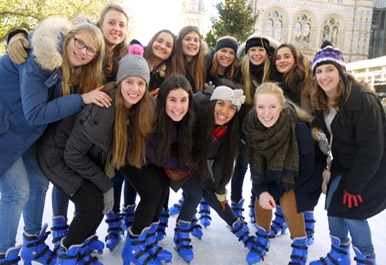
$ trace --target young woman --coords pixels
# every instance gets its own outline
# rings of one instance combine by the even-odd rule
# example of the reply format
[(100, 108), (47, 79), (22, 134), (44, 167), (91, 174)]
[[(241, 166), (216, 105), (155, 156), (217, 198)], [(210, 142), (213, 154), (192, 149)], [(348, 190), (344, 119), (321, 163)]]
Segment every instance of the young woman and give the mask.
[(171, 75), (162, 83), (157, 97), (156, 106), (156, 110), (157, 116), (154, 131), (149, 137), (146, 149), (148, 164), (139, 169), (132, 166), (128, 165), (121, 169), (130, 183), (136, 190), (141, 198), (136, 210), (132, 227), (128, 229), (128, 234), (125, 246), (122, 255), (125, 264), (132, 262), (136, 264), (144, 264), (145, 260), (150, 262), (147, 264), (161, 264), (160, 261), (170, 262), (172, 258), (172, 254), (166, 250), (162, 250), (158, 245), (155, 231), (159, 223), (159, 219), (161, 211), (168, 197), (169, 191), (169, 180), (165, 171), (179, 170), (184, 171), (188, 164), (191, 168), (194, 164), (191, 155), (192, 145), (192, 131), (194, 118), (193, 113), (192, 91), (189, 83), (186, 78), (180, 75)]
[(292, 103), (285, 100), (282, 89), (274, 83), (266, 82), (257, 87), (254, 98), (254, 107), (244, 119), (243, 128), (246, 138), (244, 157), (250, 163), (253, 192), (256, 198), (254, 207), (257, 227), (257, 236), (259, 259), (263, 259), (270, 247), (270, 238), (269, 234), (273, 210), (278, 202), (280, 203), (285, 219), (291, 233), (290, 237), (293, 241), (291, 245), (293, 249), (290, 264), (298, 264), (305, 265), (307, 258), (307, 240), (304, 219), (301, 207), (308, 203), (308, 193), (300, 192), (308, 187), (299, 190), (299, 187), (310, 184), (314, 169), (315, 157), (315, 144), (311, 134), (311, 124), (312, 116)]
[[(274, 47), (274, 46), (269, 39), (256, 35), (252, 35), (242, 44), (240, 46), (237, 53), (241, 61), (241, 64), (235, 78), (236, 83), (242, 83), (246, 98), (245, 102), (239, 112), (240, 120), (240, 124), (242, 124), (244, 118), (252, 107), (252, 104), (254, 92), (257, 86), (264, 82), (269, 80), (270, 72), (270, 63)], [(234, 206), (233, 208), (238, 216), (242, 217), (242, 212), (244, 201), (242, 197), (242, 190), (245, 174), (248, 167), (248, 163), (242, 157), (244, 146), (245, 138), (242, 132), (241, 133), (239, 151), (236, 161), (235, 169), (233, 175), (231, 185), (231, 200)], [(252, 223), (255, 223), (254, 212), (254, 196), (252, 191), (249, 214)]]
[(172, 55), (174, 52), (174, 46), (176, 42), (176, 38), (174, 34), (169, 30), (164, 29), (157, 32), (151, 39), (145, 49), (144, 57), (147, 61), (149, 65), (150, 73), (151, 79), (150, 77), (149, 92), (153, 91), (160, 87), (161, 84), (167, 76), (169, 76), (172, 70), (171, 69)]
[(129, 54), (121, 59), (117, 76), (115, 83), (107, 85), (106, 90), (112, 85), (113, 108), (105, 109), (95, 105), (91, 105), (78, 114), (70, 134), (67, 140), (64, 152), (64, 159), (66, 164), (72, 172), (59, 175), (52, 175), (50, 180), (59, 188), (66, 193), (79, 209), (71, 223), (67, 235), (61, 239), (58, 258), (59, 262), (66, 259), (66, 264), (78, 264), (78, 259), (84, 257), (81, 244), (93, 236), (103, 218), (103, 215), (111, 211), (114, 203), (113, 192), (113, 185), (109, 177), (114, 176), (114, 169), (123, 167), (127, 163), (140, 167), (146, 163), (145, 140), (152, 130), (152, 119), (154, 111), (150, 96), (147, 91), (147, 87), (149, 80), (149, 72), (146, 61), (140, 55)]
[(212, 82), (215, 86), (217, 79), (222, 78), (226, 78), (232, 80), (234, 80), (236, 73), (238, 69), (238, 61), (236, 56), (238, 47), (237, 39), (232, 36), (226, 36), (219, 38), (216, 42), (216, 44), (212, 55), (207, 58), (207, 69), (205, 82), (207, 83)]
[[(118, 62), (123, 56), (127, 54), (126, 35), (128, 24), (128, 16), (122, 7), (114, 3), (109, 3), (101, 12), (97, 25), (102, 32), (105, 42), (105, 47), (103, 59), (103, 68), (104, 78), (103, 83), (114, 81), (116, 77), (118, 69)], [(61, 238), (67, 234), (67, 226), (68, 199), (66, 195), (54, 186), (52, 193), (52, 198), (53, 218), (52, 223), (53, 241), (57, 246)], [(115, 200), (118, 201), (117, 207), (114, 207), (114, 213), (108, 213), (107, 220), (109, 227), (109, 232), (106, 238), (106, 245), (111, 251), (119, 243), (120, 237), (120, 221), (115, 213), (119, 213), (120, 189), (117, 189), (115, 193)], [(13, 36), (10, 42), (8, 48), (13, 56), (11, 58), (15, 63), (20, 64), (25, 62), (23, 52), (29, 44), (26, 44), (25, 36), (22, 31), (21, 33)], [(121, 187), (119, 180), (124, 178), (117, 173), (117, 177), (112, 180), (117, 183), (114, 187)], [(97, 251), (103, 251), (104, 246), (101, 242), (94, 246)], [(23, 41), (11, 41), (20, 37)], [(81, 18), (88, 21), (86, 17)]]
[(312, 84), (312, 80), (311, 67), (309, 61), (304, 56), (301, 51), (292, 44), (287, 44), (283, 43), (278, 47), (273, 55), (272, 60), (271, 80), (279, 82), (280, 86), (283, 90), (286, 97), (299, 106), (308, 112), (312, 111), (311, 97), (310, 93)]
[(119, 65), (118, 63), (121, 58), (128, 53), (128, 47), (126, 41), (126, 34), (128, 27), (128, 16), (124, 9), (120, 6), (114, 3), (109, 3), (101, 12), (97, 25), (101, 30), (103, 34), (105, 40), (106, 46), (106, 57), (104, 57), (104, 71), (106, 78), (105, 82), (114, 81), (118, 71)]
[[(308, 61), (304, 56), (301, 51), (291, 44), (281, 44), (275, 51), (272, 60), (271, 80), (278, 82), (286, 97), (306, 111), (311, 112), (312, 108), (310, 90), (311, 92), (312, 80), (311, 67)], [(273, 236), (286, 233), (287, 227), (283, 214), (279, 205), (277, 205), (275, 211), (275, 218), (271, 227), (270, 234)], [(313, 210), (315, 209), (313, 207), (304, 212), (308, 241), (309, 246), (313, 244), (314, 238), (314, 229), (315, 223)], [(319, 196), (315, 196), (315, 204), (316, 206)], [(319, 194), (315, 192), (315, 195)]]
[(176, 37), (175, 54), (172, 59), (172, 65), (171, 72), (175, 74), (180, 74), (186, 77), (191, 85), (194, 92), (202, 92), (204, 88), (205, 72), (206, 71), (205, 64), (205, 52), (202, 43), (202, 37), (199, 29), (195, 26), (186, 26), (181, 29)]
[[(104, 44), (103, 37), (99, 29), (93, 25), (88, 23), (76, 25), (71, 29), (70, 23), (64, 19), (50, 17), (40, 23), (30, 39), (32, 48), (28, 52), (27, 61), (21, 65), (15, 65), (7, 54), (1, 57), (0, 66), (1, 100), (0, 111), (4, 118), (3, 130), (0, 135), (1, 156), (2, 162), (0, 166), (0, 190), (1, 194), (0, 205), (0, 220), (2, 237), (0, 237), (0, 262), (8, 259), (9, 250), (15, 246), (15, 240), (20, 217), (22, 211), (25, 224), (21, 257), (27, 265), (33, 260), (46, 264), (52, 264), (56, 261), (50, 257), (51, 251), (42, 252), (46, 246), (44, 242), (47, 236), (45, 232), (47, 225), (42, 228), (41, 224), (46, 192), (48, 188), (48, 181), (40, 170), (37, 162), (36, 151), (36, 141), (43, 133), (48, 123), (55, 122), (80, 111), (87, 104), (93, 103), (103, 107), (108, 107), (112, 104), (110, 97), (101, 91), (102, 87), (94, 89), (102, 84), (103, 80), (102, 71), (102, 62), (104, 55)], [(21, 248), (16, 246), (16, 253)]]
[(370, 228), (367, 219), (383, 211), (386, 206), (386, 192), (384, 188), (386, 184), (385, 172), (386, 168), (386, 144), (385, 140), (386, 132), (386, 120), (384, 111), (377, 96), (369, 89), (368, 85), (359, 82), (346, 72), (343, 56), (340, 50), (333, 47), (331, 43), (326, 41), (315, 55), (312, 65), (312, 69), (315, 81), (312, 100), (316, 110), (314, 126), (323, 130), (331, 143), (332, 160), (331, 169), (331, 176), (326, 195), (326, 205), (331, 243), (331, 249), (327, 256), (311, 263), (313, 265), (338, 263), (343, 265), (351, 264), (350, 253), (350, 234), (357, 264), (376, 264), (375, 252), (372, 242)]
[[(215, 46), (214, 50), (212, 51), (213, 55), (207, 56), (207, 67), (205, 89), (203, 93), (212, 94), (215, 86), (218, 85), (222, 78), (226, 78), (233, 81), (237, 70), (238, 64), (236, 56), (238, 46), (236, 38), (229, 36), (225, 36), (218, 39)], [(205, 228), (209, 226), (211, 222), (210, 211), (210, 207), (203, 198), (200, 204), (200, 211), (199, 209), (200, 216), (199, 218), (200, 222)], [(182, 196), (177, 203), (172, 206), (169, 211), (171, 215), (175, 215), (179, 213), (180, 208), (184, 200), (184, 196)], [(197, 232), (200, 234), (195, 235), (195, 232), (192, 234), (201, 239), (203, 233), (196, 230), (197, 229), (192, 230)], [(199, 226), (194, 223), (193, 222), (193, 226), (199, 229)], [(196, 215), (194, 219), (196, 223)]]
[[(231, 230), (244, 244), (250, 251), (247, 256), (246, 261), (250, 264), (254, 264), (257, 260), (258, 253), (254, 249), (254, 238), (249, 235), (249, 229), (241, 219), (237, 218), (228, 204), (226, 186), (230, 180), (233, 168), (233, 164), (238, 148), (238, 129), (239, 123), (237, 113), (243, 103), (245, 98), (241, 89), (234, 90), (228, 85), (218, 85), (210, 97), (199, 93), (195, 97), (195, 101), (198, 112), (196, 119), (195, 138), (193, 152), (193, 158), (197, 163), (197, 167), (191, 170), (191, 176), (186, 178), (184, 183), (179, 183), (184, 192), (185, 199), (181, 207), (180, 213), (177, 219), (174, 238), (174, 242), (179, 255), (189, 263), (194, 259), (194, 254), (190, 242), (191, 221), (194, 215), (198, 204), (202, 197), (208, 203), (231, 228)], [(175, 188), (177, 183), (173, 183)]]
[[(157, 32), (151, 39), (146, 47), (143, 55), (149, 65), (150, 73), (150, 81), (148, 90), (153, 97), (157, 95), (161, 84), (166, 77), (170, 75), (171, 67), (171, 59), (173, 54), (175, 41), (175, 36), (170, 30), (165, 29)], [(125, 180), (124, 197), (124, 204), (121, 213), (120, 213), (122, 225), (122, 230), (126, 231), (128, 227), (132, 226), (135, 208), (136, 206), (136, 195), (137, 193), (127, 180)], [(161, 240), (165, 234), (165, 230), (167, 226), (168, 218), (168, 209), (167, 205), (168, 201), (166, 201), (160, 217), (160, 223), (157, 229), (157, 236), (158, 240)], [(114, 203), (119, 205), (119, 200)], [(119, 207), (114, 206), (114, 210), (116, 207), (119, 211)], [(116, 191), (120, 193), (120, 190)]]

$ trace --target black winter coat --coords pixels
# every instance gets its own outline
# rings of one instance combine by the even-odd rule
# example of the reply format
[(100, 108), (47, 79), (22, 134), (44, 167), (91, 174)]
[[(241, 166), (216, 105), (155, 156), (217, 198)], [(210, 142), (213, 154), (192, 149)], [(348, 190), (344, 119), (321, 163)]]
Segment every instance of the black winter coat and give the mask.
[(84, 108), (76, 117), (72, 116), (55, 123), (50, 124), (38, 144), (38, 158), (39, 164), (43, 172), (50, 181), (59, 189), (69, 196), (72, 196), (79, 188), (85, 179), (87, 179), (100, 189), (102, 193), (106, 192), (113, 186), (111, 181), (106, 175), (104, 170), (107, 154), (111, 144), (113, 120), (114, 120), (114, 107), (104, 108), (91, 104)]
[[(331, 128), (333, 136), (332, 149), (333, 160), (332, 164), (331, 175), (332, 179), (336, 178), (340, 173), (342, 177), (337, 189), (333, 195), (328, 211), (328, 216), (333, 216), (359, 220), (369, 218), (377, 214), (386, 208), (386, 152), (386, 122), (385, 113), (376, 95), (370, 91), (366, 90), (358, 83), (353, 86), (351, 94), (346, 103), (341, 105), (340, 110), (334, 118), (331, 124)], [(358, 207), (348, 208), (347, 205), (343, 205), (343, 189), (354, 195), (362, 195), (363, 201)], [(329, 136), (324, 120), (323, 113), (317, 112), (315, 119), (315, 126), (322, 129)], [(327, 194), (331, 191), (327, 190)]]

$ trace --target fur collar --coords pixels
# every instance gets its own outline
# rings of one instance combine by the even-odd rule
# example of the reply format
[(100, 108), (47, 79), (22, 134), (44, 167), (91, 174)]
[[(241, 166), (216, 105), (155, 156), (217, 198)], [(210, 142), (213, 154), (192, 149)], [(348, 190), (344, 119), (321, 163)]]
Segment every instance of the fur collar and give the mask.
[(71, 27), (71, 23), (65, 19), (60, 17), (48, 17), (39, 23), (32, 35), (31, 43), (33, 48), (32, 52), (35, 57), (36, 63), (44, 70), (52, 71), (61, 66), (62, 64), (62, 46), (64, 39)]

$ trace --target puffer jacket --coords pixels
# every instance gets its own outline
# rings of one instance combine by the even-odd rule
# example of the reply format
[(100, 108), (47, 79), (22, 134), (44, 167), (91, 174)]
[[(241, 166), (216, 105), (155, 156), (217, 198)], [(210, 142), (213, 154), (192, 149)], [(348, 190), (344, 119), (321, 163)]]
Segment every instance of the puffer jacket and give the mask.
[[(49, 124), (43, 135), (38, 141), (37, 149), (38, 161), (42, 171), (49, 180), (59, 189), (69, 196), (72, 196), (79, 188), (86, 179), (94, 183), (101, 191), (107, 191), (111, 186), (110, 180), (103, 173), (108, 150), (111, 144), (112, 126), (114, 111), (113, 107), (107, 108), (101, 108), (95, 105), (90, 105), (77, 115), (72, 115), (60, 121)], [(91, 167), (87, 170), (84, 170), (77, 165), (71, 167), (65, 162), (64, 153), (67, 146), (66, 152), (75, 156), (78, 162)], [(66, 145), (68, 140), (71, 144)], [(73, 168), (78, 168), (75, 172)]]
[(96, 105), (91, 104), (84, 108), (77, 116), (70, 134), (66, 142), (63, 155), (65, 164), (74, 172), (71, 172), (66, 169), (65, 174), (53, 174), (50, 180), (62, 190), (69, 195), (74, 194), (82, 184), (85, 179), (93, 183), (103, 194), (113, 187), (112, 182), (105, 172), (106, 159), (111, 146), (113, 131), (114, 113), (115, 105), (113, 100), (113, 105), (109, 108), (100, 107)]
[(29, 39), (32, 47), (28, 52), (27, 61), (21, 65), (14, 64), (7, 53), (0, 58), (0, 173), (0, 178), (6, 172), (25, 151), (29, 147), (42, 135), (48, 123), (55, 122), (80, 111), (84, 106), (84, 102), (81, 96), (77, 94), (61, 97), (62, 81), (60, 75), (60, 68), (62, 64), (62, 43), (71, 25), (67, 20), (56, 17), (50, 17), (41, 22)]

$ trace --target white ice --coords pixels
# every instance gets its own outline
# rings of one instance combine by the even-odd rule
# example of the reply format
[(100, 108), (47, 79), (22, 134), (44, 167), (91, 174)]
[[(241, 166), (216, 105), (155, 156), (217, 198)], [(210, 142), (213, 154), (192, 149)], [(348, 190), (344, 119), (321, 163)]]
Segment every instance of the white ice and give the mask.
[[(229, 229), (224, 221), (213, 210), (211, 211), (212, 223), (208, 228), (203, 229), (204, 235), (201, 241), (192, 236), (192, 244), (195, 257), (190, 265), (237, 265), (248, 264), (245, 260), (248, 251)], [(326, 212), (324, 208), (325, 195), (322, 195), (315, 210), (315, 217), (316, 221), (315, 230), (315, 243), (309, 247), (308, 262), (323, 256), (330, 250), (330, 241), (327, 222)], [(287, 234), (283, 235), (271, 240), (271, 244), (270, 249), (263, 262), (258, 263), (263, 265), (287, 265), (291, 254), (291, 241), (287, 230)], [(369, 220), (372, 231), (373, 242), (377, 258), (377, 265), (386, 265), (386, 211), (383, 212)], [(166, 231), (167, 236), (158, 244), (173, 253), (172, 265), (186, 265), (187, 263), (179, 257), (173, 246), (173, 239), (176, 216), (171, 216), (169, 220), (169, 224)], [(100, 261), (105, 265), (113, 265), (124, 264), (121, 255), (125, 240), (124, 236), (119, 244), (111, 253), (106, 247), (103, 254), (97, 254)], [(244, 207), (244, 216), (253, 235), (256, 231), (255, 227), (249, 222), (248, 208), (250, 195), (251, 183), (248, 175), (245, 176), (243, 195), (245, 200)], [(43, 223), (48, 223), (49, 228), (51, 225), (52, 214), (51, 207), (51, 184), (47, 196)], [(107, 230), (107, 224), (103, 220), (97, 231), (98, 238), (104, 241)], [(171, 190), (170, 192), (169, 207), (177, 202), (181, 195), (181, 192), (176, 193)], [(21, 218), (17, 238), (17, 244), (22, 244), (22, 235), (23, 221)], [(47, 239), (47, 244), (52, 248), (51, 235)], [(351, 253), (352, 264), (355, 265), (353, 249)], [(69, 216), (72, 216), (73, 207), (70, 203)]]

